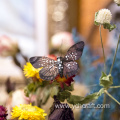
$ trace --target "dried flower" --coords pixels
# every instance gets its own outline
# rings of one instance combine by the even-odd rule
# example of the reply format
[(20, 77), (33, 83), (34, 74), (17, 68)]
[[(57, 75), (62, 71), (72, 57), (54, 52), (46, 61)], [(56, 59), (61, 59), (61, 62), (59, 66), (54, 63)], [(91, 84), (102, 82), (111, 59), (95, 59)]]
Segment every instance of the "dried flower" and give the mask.
[(45, 116), (48, 114), (44, 113), (44, 110), (36, 106), (32, 106), (31, 104), (26, 105), (28, 104), (21, 104), (18, 108), (18, 106), (13, 107), (13, 109), (11, 115), (12, 120), (13, 119), (18, 118), (18, 120), (23, 120), (21, 119), (28, 120), (45, 120)]
[(23, 71), (26, 77), (29, 78), (33, 78), (33, 80), (39, 79), (40, 82), (44, 81), (40, 78), (39, 73), (39, 72), (42, 68), (42, 67), (37, 69), (33, 67), (31, 63), (29, 62), (27, 62), (25, 66), (24, 64), (24, 68)]
[(60, 103), (60, 101), (56, 98), (58, 97), (54, 96), (54, 102), (51, 108), (50, 115), (49, 114), (48, 120), (74, 120), (74, 117), (73, 112), (67, 103), (66, 104), (64, 103)]
[(115, 24), (111, 25), (110, 22), (112, 18), (112, 14), (111, 14), (110, 10), (106, 9), (102, 9), (100, 10), (99, 11), (95, 13), (95, 17), (94, 24), (100, 26), (98, 25), (103, 25), (104, 29), (108, 29), (110, 32), (117, 27), (116, 26)]
[(120, 0), (114, 0), (115, 3), (120, 6)]
[(6, 120), (6, 116), (8, 115), (7, 112), (6, 108), (2, 106), (0, 106), (0, 120)]
[(60, 83), (62, 88), (63, 88), (63, 83), (64, 83), (69, 86), (72, 84), (70, 83), (74, 81), (73, 78), (74, 77), (76, 76), (72, 76), (68, 78), (65, 78), (63, 75), (62, 79), (59, 74), (55, 79), (56, 79), (56, 81)]
[(110, 11), (111, 10), (106, 9), (103, 9), (99, 10), (97, 13), (96, 11), (95, 18), (95, 22), (99, 24), (110, 24), (111, 18), (112, 20), (112, 15)]
[(18, 45), (17, 41), (10, 38), (4, 35), (5, 36), (0, 36), (0, 55), (3, 56), (13, 56), (19, 51), (18, 46)]

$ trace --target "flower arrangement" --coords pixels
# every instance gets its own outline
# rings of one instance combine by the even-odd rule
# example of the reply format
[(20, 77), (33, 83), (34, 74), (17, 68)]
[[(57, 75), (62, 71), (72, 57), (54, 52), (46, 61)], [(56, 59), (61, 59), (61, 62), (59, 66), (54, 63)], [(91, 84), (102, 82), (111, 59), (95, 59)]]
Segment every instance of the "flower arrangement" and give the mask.
[[(61, 102), (64, 102), (66, 99), (68, 103), (73, 105), (78, 104), (86, 104), (98, 99), (104, 96), (103, 101), (102, 103), (105, 104), (106, 102), (106, 95), (107, 95), (117, 103), (120, 105), (120, 103), (109, 93), (109, 89), (114, 88), (119, 88), (119, 86), (112, 86), (113, 84), (113, 76), (111, 75), (115, 61), (116, 56), (120, 39), (120, 36), (119, 38), (116, 49), (112, 64), (110, 69), (109, 74), (107, 74), (106, 69), (106, 58), (104, 50), (104, 47), (102, 39), (101, 28), (103, 25), (104, 29), (108, 29), (110, 31), (114, 30), (116, 27), (116, 25), (111, 25), (112, 14), (111, 14), (110, 10), (106, 9), (102, 9), (95, 13), (95, 22), (94, 20), (95, 25), (99, 26), (100, 37), (102, 48), (104, 60), (104, 70), (99, 78), (99, 90), (89, 94), (86, 96), (85, 97), (74, 95), (71, 94), (71, 91), (73, 91), (74, 79), (75, 75), (69, 78), (63, 77), (62, 78), (58, 75), (54, 80), (50, 81), (42, 80), (42, 83), (38, 82), (36, 86), (36, 84), (34, 81), (28, 85), (26, 89), (25, 90), (26, 95), (32, 94), (30, 93), (32, 92), (36, 92), (39, 87), (43, 87), (44, 89), (44, 94), (46, 99), (39, 99), (41, 100), (41, 104), (38, 104), (41, 106), (46, 103), (48, 99), (50, 96), (54, 98), (56, 95), (57, 99)], [(104, 107), (101, 111), (101, 119), (104, 119)], [(26, 75), (27, 77), (27, 74), (28, 73), (24, 72)], [(51, 114), (53, 111), (50, 112), (50, 113)], [(102, 71), (102, 66), (101, 69)], [(50, 92), (47, 91), (49, 90)], [(41, 71), (41, 68), (40, 69)]]
[[(72, 92), (74, 89), (74, 84), (77, 70), (76, 72), (74, 68), (70, 68), (68, 69), (73, 69), (72, 72), (75, 73), (71, 75), (70, 73), (65, 75), (57, 74), (56, 75), (56, 76), (49, 80), (41, 76), (41, 71), (44, 70), (44, 67), (37, 67), (39, 66), (34, 65), (36, 62), (36, 58), (34, 57), (34, 61), (26, 62), (26, 65), (24, 65), (23, 72), (25, 76), (28, 80), (28, 85), (25, 87), (24, 92), (26, 96), (30, 98), (33, 95), (37, 96), (35, 98), (35, 102), (31, 101), (31, 104), (22, 104), (18, 106), (13, 107), (11, 114), (11, 119), (26, 120), (45, 120), (47, 115), (43, 109), (42, 108), (48, 101), (49, 97), (53, 98), (54, 101), (50, 109), (50, 112), (48, 116), (48, 120), (58, 120), (56, 119), (63, 120), (74, 120), (74, 117), (72, 109), (71, 110), (70, 105), (83, 105), (96, 101), (95, 104), (105, 104), (108, 102), (106, 98), (111, 98), (116, 104), (120, 105), (119, 99), (115, 98), (116, 97), (115, 90), (116, 88), (120, 88), (119, 83), (118, 81), (117, 84), (113, 84), (114, 80), (114, 79), (119, 72), (115, 72), (115, 66), (114, 68), (115, 61), (116, 59), (118, 63), (119, 62), (120, 58), (115, 56), (117, 56), (117, 52), (120, 51), (118, 48), (120, 40), (120, 34), (119, 36), (115, 52), (112, 56), (114, 56), (112, 61), (112, 57), (106, 61), (106, 57), (102, 38), (101, 27), (108, 30), (110, 32), (116, 28), (116, 25), (112, 25), (111, 23), (112, 15), (109, 9), (102, 9), (95, 13), (95, 19), (94, 21), (95, 25), (99, 26), (100, 37), (104, 62), (104, 67), (100, 64), (96, 67), (100, 69), (97, 69), (93, 67), (90, 70), (86, 68), (88, 68), (94, 60), (95, 60), (99, 57), (93, 57), (93, 60), (92, 58), (88, 64), (85, 59), (80, 61), (84, 64), (84, 67), (88, 70), (86, 71), (82, 71), (80, 76), (88, 80), (87, 76), (90, 82), (90, 79), (98, 79), (100, 80), (96, 80), (97, 88), (93, 90), (93, 87), (92, 88), (92, 92), (91, 92), (85, 96), (80, 96), (72, 94)], [(92, 109), (86, 112), (86, 109), (82, 109), (81, 119), (84, 120), (90, 119), (95, 120), (95, 118), (103, 120), (108, 118), (107, 114), (105, 117), (105, 108), (100, 109), (95, 112), (96, 110), (97, 109), (93, 108)], [(20, 51), (18, 48), (17, 44), (12, 44), (9, 46), (2, 45), (4, 46), (0, 47), (0, 52), (3, 56), (3, 54), (2, 50), (6, 52), (7, 52), (7, 56), (13, 56), (16, 63), (18, 63), (16, 56)], [(0, 120), (5, 119), (6, 119), (7, 113), (6, 109), (2, 106), (0, 106), (0, 116)], [(92, 52), (91, 54), (87, 45), (84, 50), (84, 54), (88, 54), (92, 57)], [(46, 57), (53, 59), (49, 62), (55, 61), (58, 61), (56, 56), (54, 55), (50, 55)], [(81, 52), (80, 57), (82, 54), (83, 48), (77, 48), (73, 47), (76, 45), (74, 45), (70, 48), (74, 48), (76, 52), (77, 50)], [(4, 37), (0, 39), (0, 43), (4, 42), (1, 39), (5, 39), (5, 41), (9, 41), (7, 37)], [(77, 36), (73, 35), (74, 41), (79, 41)], [(55, 42), (58, 37), (55, 36), (52, 41), (52, 45)], [(114, 0), (115, 2), (118, 6), (120, 5), (120, 1), (118, 0)], [(67, 35), (68, 35), (70, 38), (71, 34), (61, 34), (62, 38)], [(60, 46), (61, 42), (61, 38), (55, 45)], [(48, 71), (51, 72), (51, 68), (47, 67), (47, 70), (43, 71), (44, 72)], [(75, 61), (76, 59), (75, 60), (71, 62), (75, 62), (78, 66), (79, 61)], [(8, 49), (9, 49), (13, 52), (8, 53)], [(73, 33), (76, 34), (76, 30), (73, 30)], [(57, 65), (61, 66), (61, 62)], [(85, 75), (89, 72), (89, 76)], [(14, 49), (11, 48), (13, 47), (10, 47), (14, 45)], [(88, 84), (89, 84), (88, 81), (84, 81)], [(74, 57), (78, 57), (78, 52), (77, 55)], [(91, 73), (95, 72), (95, 75)], [(24, 56), (22, 57), (26, 60)], [(68, 102), (66, 103), (61, 103), (63, 102)], [(114, 106), (113, 110), (115, 108), (115, 104)], [(40, 63), (40, 64), (44, 64), (45, 63)], [(53, 71), (56, 72), (56, 69)], [(110, 103), (113, 105), (113, 102)], [(72, 44), (72, 40), (70, 44)], [(46, 63), (48, 63), (48, 59), (47, 61)], [(20, 66), (19, 64), (16, 65)], [(93, 86), (95, 85), (90, 84)], [(67, 65), (70, 66), (70, 64)], [(69, 57), (71, 56), (66, 56)], [(100, 74), (101, 71), (101, 76)], [(88, 115), (85, 114), (87, 113)]]

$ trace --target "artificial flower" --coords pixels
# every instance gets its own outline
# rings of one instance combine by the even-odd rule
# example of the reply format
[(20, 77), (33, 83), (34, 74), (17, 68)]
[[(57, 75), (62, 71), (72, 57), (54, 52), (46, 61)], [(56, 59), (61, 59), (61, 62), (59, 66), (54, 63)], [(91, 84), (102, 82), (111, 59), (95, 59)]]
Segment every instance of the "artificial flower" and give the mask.
[(16, 40), (10, 38), (4, 35), (2, 36), (0, 36), (0, 55), (3, 56), (15, 56), (17, 52), (19, 52), (18, 44)]
[(31, 104), (21, 104), (18, 108), (18, 106), (13, 107), (13, 109), (11, 113), (11, 118), (14, 119), (18, 118), (18, 120), (23, 120), (21, 119), (28, 120), (45, 120), (45, 116), (48, 114), (44, 113), (44, 110), (36, 106), (32, 106)]
[(64, 83), (69, 86), (71, 85), (71, 81), (72, 83), (74, 81), (73, 78), (74, 76), (75, 78), (75, 75), (67, 78), (66, 79), (63, 75), (62, 79), (59, 74), (55, 79), (58, 83), (59, 82), (62, 88), (64, 87), (63, 84)]
[(120, 0), (114, 0), (114, 2), (118, 5), (120, 5)]
[(99, 24), (110, 24), (111, 18), (112, 20), (112, 15), (110, 11), (111, 10), (106, 9), (103, 9), (99, 10), (97, 13), (96, 11), (95, 18), (95, 22)]
[(7, 114), (8, 116), (6, 108), (2, 106), (0, 106), (0, 120), (6, 120)]
[(39, 73), (39, 72), (42, 68), (42, 67), (37, 69), (33, 67), (31, 63), (29, 62), (27, 62), (25, 66), (24, 64), (24, 68), (23, 71), (26, 77), (29, 78), (33, 78), (33, 80), (39, 79), (40, 82), (44, 81), (40, 78)]

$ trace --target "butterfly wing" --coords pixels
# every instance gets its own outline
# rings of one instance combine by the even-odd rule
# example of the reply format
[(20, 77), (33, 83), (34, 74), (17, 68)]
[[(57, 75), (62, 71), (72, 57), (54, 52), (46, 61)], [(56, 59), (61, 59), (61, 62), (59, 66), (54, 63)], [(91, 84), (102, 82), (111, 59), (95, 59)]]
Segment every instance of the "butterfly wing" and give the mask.
[(29, 59), (30, 63), (34, 66), (33, 67), (37, 68), (49, 66), (55, 64), (56, 61), (50, 58), (46, 57), (40, 57), (34, 56), (36, 57), (32, 57)]
[(50, 65), (42, 68), (42, 70), (40, 70), (39, 74), (41, 79), (48, 80), (53, 80), (58, 74), (58, 69), (57, 64), (52, 64), (54, 65)]
[(79, 68), (79, 67), (77, 63), (78, 62), (72, 61), (70, 62), (64, 62), (63, 65), (64, 66), (63, 69), (63, 73), (66, 78), (69, 77), (73, 76), (74, 75), (78, 72)]
[(44, 67), (40, 70), (39, 74), (41, 79), (46, 80), (52, 80), (56, 77), (58, 73), (58, 69), (57, 66), (56, 61), (50, 58), (46, 57), (39, 57), (35, 56), (37, 57), (32, 57), (29, 59), (30, 63), (34, 66), (33, 67), (37, 68)]
[(84, 46), (84, 42), (82, 41), (79, 42), (70, 47), (68, 51), (67, 50), (67, 54), (64, 56), (63, 60), (67, 62), (72, 61), (78, 60), (81, 56), (83, 51)]

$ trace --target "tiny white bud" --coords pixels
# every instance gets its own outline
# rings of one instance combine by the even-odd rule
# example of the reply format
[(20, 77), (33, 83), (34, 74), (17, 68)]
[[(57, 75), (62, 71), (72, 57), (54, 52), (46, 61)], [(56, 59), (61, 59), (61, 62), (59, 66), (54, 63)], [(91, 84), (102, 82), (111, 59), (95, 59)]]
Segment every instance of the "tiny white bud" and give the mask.
[(111, 10), (106, 9), (102, 9), (98, 11), (98, 14), (97, 12), (95, 18), (95, 22), (96, 22), (100, 24), (107, 24), (105, 23), (110, 24), (111, 18), (112, 20), (112, 15), (110, 11)]

